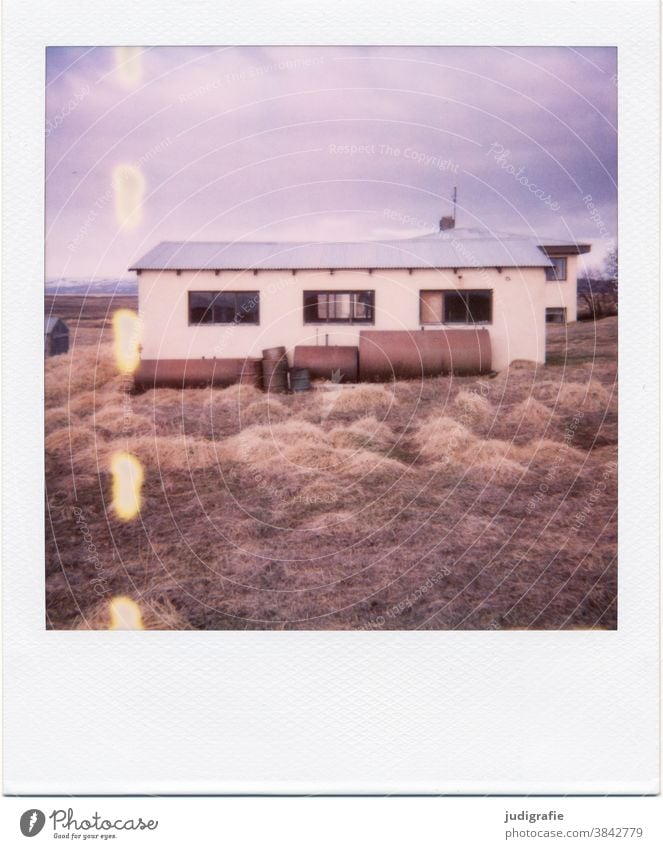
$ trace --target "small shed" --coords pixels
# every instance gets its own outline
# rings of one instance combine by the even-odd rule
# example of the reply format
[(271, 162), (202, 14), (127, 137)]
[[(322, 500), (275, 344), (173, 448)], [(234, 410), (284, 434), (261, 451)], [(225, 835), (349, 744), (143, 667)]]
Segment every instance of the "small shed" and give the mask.
[(50, 316), (45, 318), (44, 331), (44, 336), (45, 356), (50, 356), (67, 353), (69, 346), (69, 329), (67, 325), (63, 320), (56, 316)]

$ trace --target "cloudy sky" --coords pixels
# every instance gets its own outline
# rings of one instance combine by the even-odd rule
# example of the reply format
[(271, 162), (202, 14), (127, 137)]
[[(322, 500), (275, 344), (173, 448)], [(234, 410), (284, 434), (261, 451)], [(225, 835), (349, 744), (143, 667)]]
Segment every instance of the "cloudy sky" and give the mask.
[(595, 246), (588, 262), (596, 263), (616, 236), (617, 190), (617, 55), (613, 48), (218, 47), (160, 48), (50, 48), (47, 53), (46, 128), (46, 277), (128, 277), (127, 266), (161, 240), (356, 240), (406, 237), (435, 229), (441, 215), (451, 213), (453, 188), (458, 187), (457, 225), (590, 241)]

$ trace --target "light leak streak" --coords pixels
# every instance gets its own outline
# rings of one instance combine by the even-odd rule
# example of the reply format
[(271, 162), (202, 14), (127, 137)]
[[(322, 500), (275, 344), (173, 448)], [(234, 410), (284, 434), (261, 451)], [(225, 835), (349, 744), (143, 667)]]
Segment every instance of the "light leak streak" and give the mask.
[(112, 487), (113, 498), (112, 507), (118, 517), (124, 521), (128, 521), (136, 517), (140, 510), (141, 504), (141, 490), (144, 478), (143, 467), (139, 460), (134, 456), (126, 452), (116, 452), (111, 459)]
[(143, 48), (134, 46), (117, 46), (115, 50), (116, 73), (120, 82), (127, 86), (135, 86), (142, 80), (142, 58)]
[(110, 603), (110, 610), (111, 622), (109, 630), (144, 630), (141, 612), (139, 607), (131, 598), (124, 596), (113, 597)]
[(140, 169), (133, 164), (125, 163), (116, 166), (113, 171), (113, 186), (116, 218), (120, 227), (126, 230), (135, 228), (140, 224), (142, 217), (142, 206), (145, 189), (145, 179)]
[(132, 374), (138, 366), (140, 361), (140, 348), (142, 325), (137, 313), (130, 309), (119, 309), (113, 315), (112, 322), (113, 326), (114, 352), (117, 368), (121, 374), (128, 375)]

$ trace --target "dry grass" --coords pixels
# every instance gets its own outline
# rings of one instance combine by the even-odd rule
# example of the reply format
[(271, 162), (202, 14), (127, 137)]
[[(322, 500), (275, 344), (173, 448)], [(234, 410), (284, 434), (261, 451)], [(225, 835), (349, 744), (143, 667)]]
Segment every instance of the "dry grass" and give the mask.
[(598, 380), (590, 379), (587, 383), (568, 382), (542, 381), (534, 388), (533, 393), (537, 400), (544, 402), (550, 406), (559, 406), (566, 409), (582, 410), (589, 412), (597, 412), (607, 409), (610, 401), (610, 393)]
[(325, 413), (335, 415), (340, 414), (365, 415), (371, 413), (377, 414), (383, 413), (397, 402), (393, 392), (381, 385), (363, 384), (339, 384), (337, 388), (318, 389), (318, 403), (322, 406)]
[[(114, 372), (108, 337), (107, 303), (85, 304), (72, 353), (46, 362), (47, 576), (48, 626), (56, 628), (108, 628), (108, 600), (126, 594), (139, 602), (147, 628), (241, 629), (579, 628), (616, 627), (616, 320), (549, 330), (549, 366), (520, 362), (493, 379), (447, 377), (316, 390), (296, 395), (268, 396), (247, 385), (218, 389), (154, 390), (135, 396), (126, 394), (126, 380)], [(110, 456), (119, 449), (139, 457), (145, 472), (140, 516), (132, 522), (120, 522), (110, 509)], [(87, 534), (94, 543), (98, 563), (89, 558)]]
[(492, 405), (488, 400), (477, 393), (462, 389), (457, 394), (454, 399), (454, 404), (458, 411), (460, 417), (473, 423), (478, 424), (487, 422), (494, 416), (495, 411)]
[(516, 426), (530, 426), (539, 429), (541, 433), (551, 420), (553, 414), (550, 408), (538, 401), (534, 397), (530, 396), (515, 404), (508, 410), (506, 414), (509, 424)]
[(248, 404), (241, 414), (241, 418), (244, 425), (261, 424), (273, 424), (286, 420), (290, 415), (290, 408), (270, 395), (265, 396)]

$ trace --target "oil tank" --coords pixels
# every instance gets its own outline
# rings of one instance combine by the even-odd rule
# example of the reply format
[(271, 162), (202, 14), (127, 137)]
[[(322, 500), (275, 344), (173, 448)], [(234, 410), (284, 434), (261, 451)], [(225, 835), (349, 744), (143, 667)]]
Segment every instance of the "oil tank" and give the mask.
[(419, 378), (451, 373), (461, 375), (481, 374), (491, 371), (491, 347), (489, 333), (486, 329), (456, 329), (413, 331), (361, 331), (359, 350), (360, 380), (370, 381)]
[(260, 360), (229, 358), (211, 358), (209, 359), (176, 359), (142, 360), (134, 375), (134, 388), (143, 390), (160, 387), (182, 388), (187, 387), (218, 386), (223, 388), (239, 381), (259, 385), (261, 376), (258, 370)]

